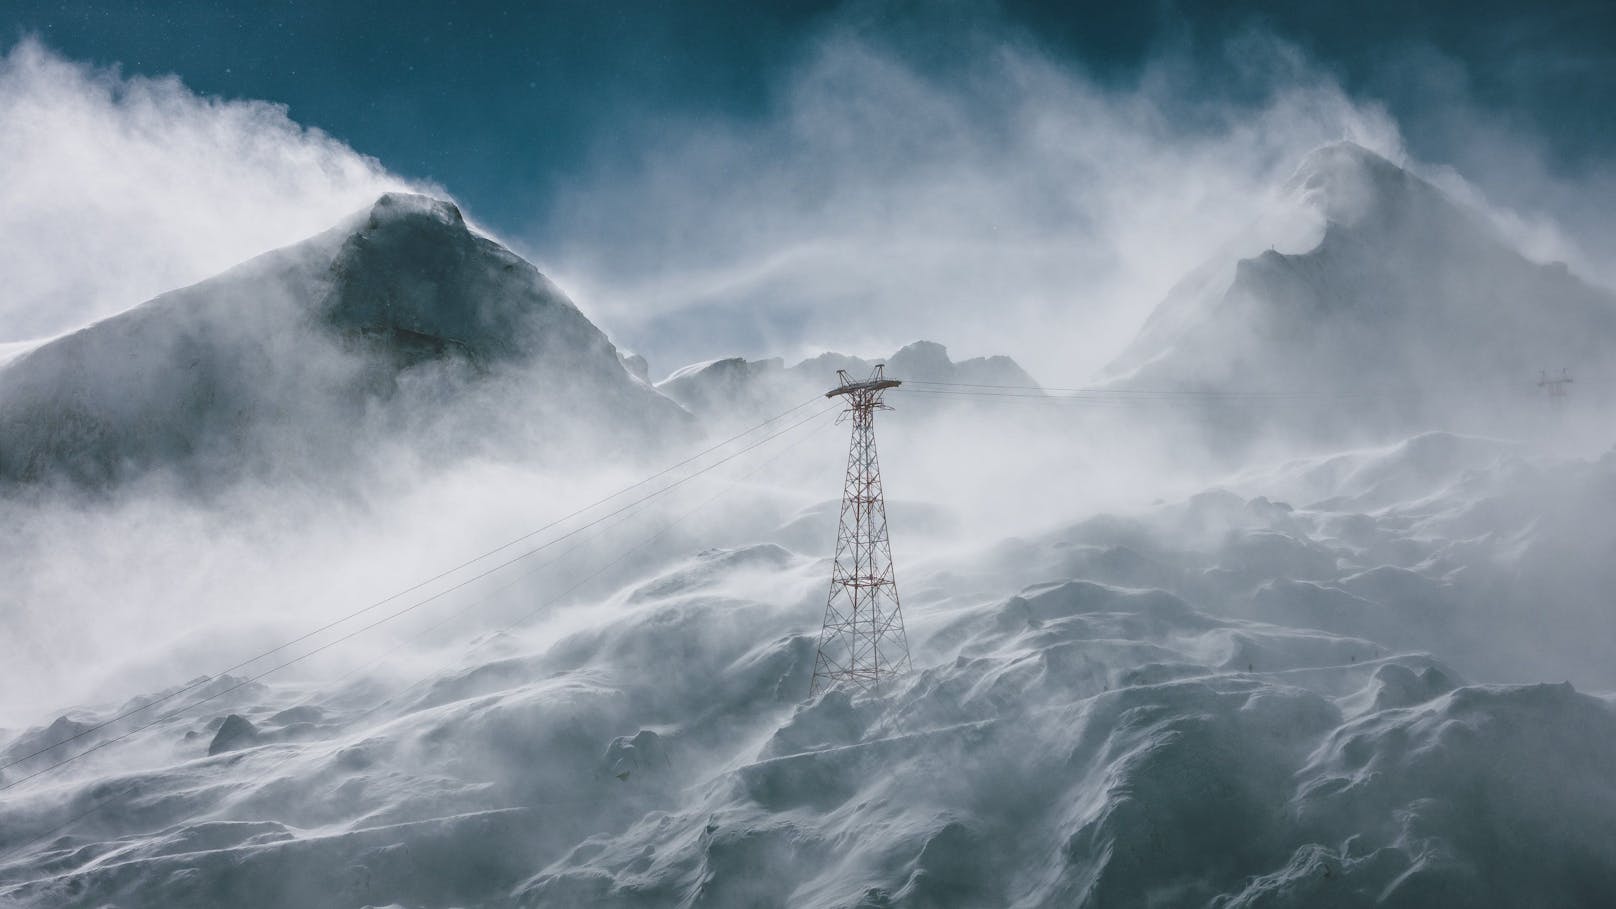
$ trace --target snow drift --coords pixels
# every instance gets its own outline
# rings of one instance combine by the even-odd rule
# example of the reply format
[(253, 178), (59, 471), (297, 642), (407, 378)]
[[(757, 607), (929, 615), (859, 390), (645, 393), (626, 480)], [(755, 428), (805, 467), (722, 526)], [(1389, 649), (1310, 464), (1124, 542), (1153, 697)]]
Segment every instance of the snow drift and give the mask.
[[(1372, 374), (1432, 391), (1383, 418), (1348, 402), (1330, 411), (1330, 426), (1422, 427), (1394, 441), (1251, 465), (1216, 485), (1147, 506), (1088, 514), (1035, 471), (1025, 485), (1062, 519), (1002, 539), (957, 514), (963, 481), (1010, 485), (1011, 459), (958, 472), (956, 462), (999, 450), (978, 439), (902, 422), (904, 444), (933, 456), (950, 502), (893, 502), (893, 549), (916, 671), (878, 692), (807, 695), (833, 540), (824, 490), (773, 489), (726, 514), (711, 549), (664, 543), (497, 632), (453, 614), (337, 677), (217, 679), (49, 712), (0, 738), (0, 907), (719, 907), (1603, 905), (1616, 883), (1616, 710), (1610, 609), (1616, 455), (1557, 457), (1493, 435), (1424, 430), (1438, 400), (1475, 404), (1474, 383), (1565, 349), (1594, 371), (1611, 328), (1605, 294), (1517, 256), (1429, 185), (1349, 145), (1310, 158), (1294, 185), (1328, 221), (1319, 247), (1303, 255), (1265, 254), (1167, 301), (1117, 368), (1127, 381), (1215, 391), (1293, 382), (1329, 392)], [(627, 438), (688, 417), (536, 273), (431, 201), (390, 196), (350, 225), (34, 350), (1, 352), (0, 414), (22, 429), (0, 459), (21, 480), (58, 475), (100, 485), (168, 463), (202, 470), (231, 452), (267, 465), (325, 463), (377, 438), (428, 441), (518, 432), (497, 406), (525, 398), (595, 403)], [(661, 382), (662, 392), (707, 417), (783, 408), (823, 392), (830, 372), (871, 364), (831, 354), (788, 369), (781, 361), (700, 363)], [(919, 343), (887, 361), (899, 378), (1034, 386), (1008, 358), (954, 363), (939, 345)], [(1092, 485), (1116, 480), (1075, 445), (1054, 449), (1061, 469)], [(607, 553), (587, 548), (517, 597), (546, 595)], [(113, 717), (164, 696), (165, 719)], [(28, 776), (118, 735), (129, 737), (31, 780)], [(1510, 307), (1532, 292), (1549, 319)], [(1003, 420), (1001, 446), (1027, 440)], [(556, 409), (539, 434), (568, 430)]]
[[(1491, 655), (1552, 650), (1553, 644), (1483, 633), (1493, 651), (1478, 651), (1459, 629), (1517, 601), (1456, 580), (1507, 575), (1553, 536), (1555, 500), (1523, 495), (1493, 545), (1478, 544), (1466, 521), (1498, 509), (1495, 483), (1522, 470), (1565, 475), (1582, 496), (1612, 481), (1615, 461), (1534, 463), (1505, 443), (1431, 435), (1396, 446), (1256, 470), (1236, 484), (1130, 515), (1099, 516), (1032, 538), (958, 550), (894, 519), (916, 673), (876, 696), (839, 691), (805, 701), (826, 567), (824, 557), (761, 541), (658, 562), (640, 579), (511, 633), (468, 641), (406, 685), (359, 676), (329, 684), (255, 684), (198, 707), (0, 800), (0, 899), (21, 906), (633, 906), (1596, 905), (1616, 882), (1616, 788), (1600, 781), (1616, 753), (1616, 706), (1566, 684), (1506, 684), (1528, 672)], [(6, 755), (30, 754), (118, 709), (103, 704), (11, 736)], [(1402, 644), (1404, 639), (1453, 647), (1459, 665)], [(1608, 670), (1571, 658), (1565, 665), (1608, 685)], [(7, 772), (14, 777), (55, 756), (48, 752)]]

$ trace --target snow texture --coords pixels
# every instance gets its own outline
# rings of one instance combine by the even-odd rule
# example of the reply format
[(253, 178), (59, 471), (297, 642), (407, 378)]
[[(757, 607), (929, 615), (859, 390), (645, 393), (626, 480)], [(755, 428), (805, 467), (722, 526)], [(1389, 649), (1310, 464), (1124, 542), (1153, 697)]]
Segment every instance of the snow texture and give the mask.
[[(1116, 906), (1597, 905), (1616, 882), (1616, 791), (1603, 772), (1616, 758), (1616, 711), (1609, 700), (1563, 684), (1480, 684), (1467, 680), (1553, 648), (1523, 635), (1543, 617), (1505, 610), (1512, 597), (1491, 585), (1569, 566), (1544, 563), (1562, 503), (1616, 485), (1616, 459), (1552, 464), (1526, 461), (1507, 444), (1436, 435), (1385, 448), (1286, 464), (1139, 514), (1095, 517), (1041, 536), (907, 562), (905, 607), (919, 671), (876, 696), (837, 691), (806, 701), (825, 559), (764, 542), (677, 559), (586, 608), (584, 624), (543, 647), (518, 634), (473, 641), (451, 665), (399, 689), (356, 678), (337, 688), (252, 685), (0, 802), (0, 901), (25, 906)], [(5, 754), (28, 754), (118, 709), (103, 704), (14, 736)], [(1497, 498), (1497, 487), (1520, 472), (1563, 493)], [(895, 518), (899, 549), (925, 550), (932, 536)], [(1612, 674), (1591, 647), (1576, 674), (1607, 687)], [(1506, 514), (1490, 542), (1470, 536), (1476, 513)], [(1608, 615), (1584, 627), (1603, 644), (1616, 630)], [(1428, 654), (1425, 642), (1462, 656), (1458, 666)], [(95, 805), (100, 809), (41, 840), (41, 834)], [(1294, 506), (1259, 493), (1305, 496)]]
[[(362, 670), (336, 680), (212, 680), (164, 705), (188, 708), (148, 729), (106, 719), (170, 691), (73, 708), (0, 735), (1, 786), (119, 734), (130, 738), (0, 794), (0, 907), (635, 907), (1602, 906), (1616, 888), (1616, 709), (1613, 666), (1616, 455), (1554, 458), (1491, 436), (1433, 430), (1325, 454), (1255, 463), (1218, 485), (1140, 509), (1069, 516), (1052, 528), (1002, 540), (975, 535), (944, 503), (893, 502), (893, 545), (915, 671), (878, 691), (807, 694), (828, 575), (834, 506), (812, 506), (757, 534), (694, 554), (654, 549), (615, 583), (506, 632), (440, 642), (393, 672)], [(200, 471), (214, 451), (286, 461), (285, 435), (314, 463), (351, 443), (434, 432), (432, 418), (489, 426), (477, 389), (506, 375), (592, 397), (631, 434), (689, 419), (664, 393), (699, 416), (793, 404), (818, 392), (837, 367), (863, 374), (872, 364), (831, 354), (805, 362), (724, 360), (681, 369), (652, 390), (644, 362), (619, 352), (532, 268), (471, 231), (445, 203), (390, 195), (349, 224), (10, 359), (0, 370), (0, 475), (16, 483), (57, 475), (93, 485), (174, 463)], [(1445, 392), (1492, 369), (1521, 370), (1559, 343), (1592, 359), (1612, 335), (1606, 295), (1515, 255), (1428, 185), (1358, 148), (1340, 144), (1305, 161), (1291, 187), (1329, 219), (1317, 250), (1244, 261), (1228, 286), (1170, 298), (1117, 367), (1132, 383), (1180, 381), (1191, 369), (1217, 377), (1209, 387), (1308, 380), (1340, 388), (1367, 373)], [(886, 361), (902, 378), (1034, 385), (1009, 359), (953, 363), (939, 345), (916, 343)], [(457, 416), (403, 419), (393, 403), (447, 401)], [(1465, 301), (1480, 294), (1496, 321), (1467, 325)], [(1383, 430), (1429, 413), (1416, 401)]]

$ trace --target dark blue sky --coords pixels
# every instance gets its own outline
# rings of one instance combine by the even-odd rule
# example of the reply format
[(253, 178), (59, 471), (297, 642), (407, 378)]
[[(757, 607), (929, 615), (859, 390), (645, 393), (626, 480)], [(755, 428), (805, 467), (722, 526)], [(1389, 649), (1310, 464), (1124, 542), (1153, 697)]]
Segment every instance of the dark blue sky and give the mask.
[(998, 4), (871, 2), (561, 2), (517, 4), (387, 2), (137, 3), (85, 0), (12, 0), (0, 23), (15, 38), (31, 32), (65, 55), (148, 75), (175, 73), (201, 93), (282, 101), (296, 121), (324, 129), (405, 176), (438, 181), (498, 230), (529, 230), (543, 222), (559, 188), (601, 157), (631, 154), (637, 144), (655, 140), (646, 122), (714, 116), (740, 120), (767, 115), (772, 93), (813, 38), (831, 25), (853, 26), (944, 75), (985, 29), (1027, 40), (1094, 77), (1126, 85), (1152, 57), (1170, 50), (1193, 62), (1196, 91), (1221, 99), (1256, 99), (1273, 86), (1253, 82), (1225, 50), (1229, 37), (1256, 25), (1294, 43), (1359, 97), (1379, 99), (1395, 114), (1416, 157), (1463, 164), (1465, 135), (1445, 115), (1459, 101), (1480, 107), (1491, 120), (1541, 140), (1546, 159), (1565, 176), (1610, 161), (1616, 138), (1616, 4), (1406, 3), (1039, 3), (1011, 0)]

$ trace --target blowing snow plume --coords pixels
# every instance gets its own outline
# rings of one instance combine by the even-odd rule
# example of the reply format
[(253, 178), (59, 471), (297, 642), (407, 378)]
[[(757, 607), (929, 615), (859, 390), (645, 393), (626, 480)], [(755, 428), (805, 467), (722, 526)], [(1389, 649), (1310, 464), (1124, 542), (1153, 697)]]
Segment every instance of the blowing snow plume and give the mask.
[[(628, 163), (565, 177), (542, 262), (585, 308), (439, 195), (380, 186), (310, 226), (153, 289), (131, 279), (128, 299), (54, 313), (60, 337), (6, 348), (0, 371), (0, 867), (0, 907), (536, 909), (557, 906), (839, 909), (1603, 905), (1616, 885), (1616, 727), (1610, 455), (1601, 357), (1616, 336), (1607, 293), (1527, 254), (1494, 209), (1404, 153), (1391, 115), (1294, 60), (1253, 106), (1179, 104), (1169, 62), (1118, 88), (1086, 77), (1023, 41), (963, 40), (961, 71), (881, 46), (875, 17), (815, 34), (752, 118), (696, 117), (654, 142), (612, 132)], [(862, 585), (899, 597), (910, 666), (874, 686), (813, 686), (816, 651), (836, 589)], [(888, 351), (879, 447), (837, 423), (836, 368), (862, 377)], [(1512, 391), (1563, 365), (1579, 379), (1553, 433), (1531, 434)], [(372, 20), (367, 70), (411, 53)], [(851, 513), (883, 558), (838, 539)], [(114, 102), (91, 119), (119, 119), (121, 76), (98, 74)], [(1597, 453), (1583, 458), (1553, 448), (1574, 429)], [(204, 99), (168, 112), (266, 110)], [(454, 54), (457, 79), (482, 61)]]
[(0, 58), (0, 167), (0, 273), (6, 276), (6, 291), (0, 295), (0, 343), (32, 340), (72, 330), (162, 292), (203, 279), (267, 249), (295, 242), (389, 191), (432, 191), (430, 185), (401, 178), (332, 136), (292, 121), (284, 104), (199, 96), (174, 76), (146, 77), (66, 59), (35, 39), (25, 37)]
[[(1297, 253), (1266, 252), (1237, 262), (1213, 261), (1184, 279), (1152, 313), (1135, 340), (1104, 372), (1118, 388), (1171, 389), (1196, 392), (1294, 396), (1282, 419), (1320, 439), (1381, 438), (1429, 426), (1509, 432), (1542, 391), (1534, 385), (1544, 368), (1567, 369), (1586, 379), (1594, 406), (1610, 400), (1601, 390), (1616, 376), (1608, 339), (1616, 334), (1616, 295), (1576, 277), (1562, 264), (1527, 260), (1480, 212), (1456, 202), (1429, 183), (1354, 143), (1341, 142), (1310, 152), (1284, 187), (1287, 195), (1323, 220), (1322, 236), (1312, 249)], [(1217, 409), (1218, 431), (1250, 431), (1270, 417), (1273, 407), (1246, 414), (1236, 407)]]
[(330, 230), (21, 353), (0, 369), (0, 482), (38, 484), (58, 479), (101, 490), (149, 471), (170, 471), (191, 485), (221, 482), (243, 473), (305, 481), (344, 474), (377, 454), (368, 448), (402, 442), (425, 450), (466, 453), (519, 449), (533, 455), (586, 432), (586, 424), (566, 419), (574, 407), (601, 415), (594, 441), (622, 451), (679, 426), (689, 417), (624, 370), (610, 341), (534, 266), (468, 227), (455, 205), (418, 196), (390, 194)]
[[(753, 361), (735, 357), (693, 364), (675, 370), (654, 387), (702, 418), (713, 421), (756, 418), (802, 399), (803, 395), (825, 390), (826, 376), (835, 376), (840, 369), (857, 376), (868, 375), (878, 361), (827, 351), (788, 367), (780, 357)], [(977, 357), (954, 362), (942, 344), (919, 340), (902, 348), (882, 362), (910, 383), (923, 382), (990, 384), (1035, 388), (1037, 383), (1009, 356)]]
[[(1084, 384), (1109, 360), (1177, 277), (1228, 247), (1230, 237), (1274, 208), (1275, 189), (1307, 150), (1344, 136), (1389, 155), (1402, 153), (1397, 124), (1377, 105), (1350, 97), (1285, 46), (1256, 36), (1233, 51), (1288, 77), (1248, 110), (1185, 102), (1181, 64), (1166, 54), (1121, 88), (1061, 64), (1024, 37), (985, 30), (960, 39), (958, 66), (937, 71), (924, 53), (897, 51), (867, 29), (845, 24), (817, 35), (789, 65), (765, 109), (755, 116), (687, 121), (660, 117), (632, 155), (603, 153), (578, 179), (568, 181), (538, 235), (554, 251), (557, 280), (593, 301), (622, 341), (664, 368), (724, 356), (807, 358), (826, 350), (878, 355), (922, 337), (946, 344), (960, 356), (1007, 354), (1050, 385)], [(1270, 224), (1239, 256), (1293, 241), (1291, 225)]]

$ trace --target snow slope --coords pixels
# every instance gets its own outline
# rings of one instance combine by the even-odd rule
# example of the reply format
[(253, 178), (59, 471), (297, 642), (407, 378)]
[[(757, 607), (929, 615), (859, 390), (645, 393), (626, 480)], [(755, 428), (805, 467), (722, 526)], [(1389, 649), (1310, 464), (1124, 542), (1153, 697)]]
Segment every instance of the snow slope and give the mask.
[[(323, 683), (254, 684), (75, 765), (59, 776), (0, 795), (0, 905), (32, 906), (1026, 906), (1264, 906), (1601, 905), (1616, 882), (1616, 705), (1599, 694), (1613, 679), (1597, 655), (1528, 632), (1564, 619), (1540, 575), (1560, 571), (1559, 590), (1599, 590), (1608, 569), (1553, 550), (1608, 499), (1616, 458), (1546, 462), (1495, 440), (1429, 434), (1396, 445), (1256, 469), (1223, 487), (1130, 514), (1096, 516), (1047, 532), (995, 543), (935, 535), (894, 512), (894, 546), (917, 671), (880, 695), (806, 695), (827, 570), (824, 551), (760, 540), (646, 565), (611, 594), (586, 598), (514, 632), (451, 645), (439, 659)], [(5, 754), (28, 754), (115, 710), (103, 704), (9, 736)], [(1579, 632), (1607, 641), (1616, 619), (1588, 615)]]
[(856, 378), (868, 377), (877, 362), (886, 363), (888, 375), (905, 380), (1035, 387), (1037, 383), (1009, 356), (980, 357), (954, 362), (942, 344), (920, 340), (902, 348), (882, 362), (829, 352), (802, 361), (788, 368), (780, 357), (751, 361), (738, 357), (691, 364), (676, 370), (656, 385), (657, 389), (698, 415), (708, 419), (771, 414), (834, 387), (838, 369)]
[(207, 281), (168, 294), (0, 361), (0, 485), (62, 480), (101, 489), (153, 470), (173, 470), (195, 483), (248, 471), (330, 474), (390, 440), (408, 435), (417, 448), (472, 448), (522, 431), (547, 407), (596, 405), (615, 432), (636, 438), (686, 421), (678, 409), (626, 373), (607, 338), (541, 273), (502, 246), (472, 231), (452, 203), (392, 193), (324, 234), (257, 258)]
[(1435, 426), (1498, 428), (1501, 417), (1535, 394), (1540, 370), (1568, 369), (1579, 381), (1576, 392), (1609, 403), (1600, 391), (1616, 373), (1608, 339), (1616, 329), (1616, 293), (1584, 283), (1559, 263), (1541, 264), (1524, 258), (1478, 214), (1456, 203), (1431, 184), (1353, 143), (1343, 142), (1319, 148), (1304, 159), (1284, 190), (1292, 204), (1315, 212), (1325, 222), (1320, 242), (1309, 251), (1287, 255), (1272, 249), (1226, 269), (1202, 269), (1168, 295), (1153, 312), (1131, 345), (1107, 368), (1109, 380), (1131, 387), (1218, 390), (1280, 389), (1353, 393), (1363, 397), (1308, 402), (1280, 411), (1219, 415), (1226, 423), (1250, 423), (1275, 418), (1339, 441), (1346, 426), (1370, 428), (1383, 436)]
[[(1011, 501), (1028, 487), (1064, 519), (1003, 539), (944, 504), (893, 500), (892, 540), (916, 671), (879, 692), (807, 695), (833, 540), (825, 492), (756, 494), (712, 522), (711, 549), (665, 539), (559, 603), (547, 598), (614, 547), (599, 545), (511, 594), (532, 617), (504, 631), (426, 610), (431, 626), (377, 664), (335, 652), (340, 668), (243, 683), (231, 677), (41, 714), (33, 725), (1, 732), (0, 817), (0, 907), (511, 907), (1604, 906), (1616, 883), (1616, 678), (1612, 501), (1616, 453), (1569, 458), (1494, 436), (1441, 431), (1246, 468), (1217, 485), (1147, 507), (1076, 515), (1057, 485), (980, 440), (909, 424), (908, 449), (950, 456), (927, 462), (960, 503), (972, 483)], [(442, 203), (390, 196), (351, 224), (12, 359), (0, 369), (0, 416), (19, 413), (23, 474), (104, 483), (156, 466), (258, 451), (267, 463), (318, 464), (395, 435), (416, 447), (482, 431), (565, 434), (577, 411), (501, 411), (527, 399), (610, 411), (629, 437), (686, 417), (534, 271), (472, 232)], [(1313, 252), (1248, 259), (1224, 288), (1200, 279), (1167, 303), (1118, 367), (1130, 384), (1345, 389), (1370, 375), (1431, 390), (1389, 411), (1346, 402), (1309, 411), (1328, 427), (1428, 425), (1434, 403), (1475, 408), (1485, 365), (1508, 388), (1532, 359), (1571, 350), (1580, 376), (1598, 372), (1610, 301), (1559, 270), (1527, 263), (1429, 185), (1349, 144), (1313, 155), (1292, 186), (1327, 218)], [(675, 372), (659, 390), (709, 419), (772, 412), (821, 393), (837, 367), (860, 375), (872, 364), (830, 354), (801, 364), (723, 360)], [(901, 379), (1033, 385), (1007, 358), (954, 364), (939, 345), (917, 343), (887, 361)], [(1120, 483), (1120, 470), (1076, 443), (1055, 446), (1056, 463), (1087, 484)], [(169, 693), (175, 716), (96, 724)], [(968, 424), (1011, 449), (1033, 437)], [(31, 780), (57, 760), (103, 742), (109, 746)]]

